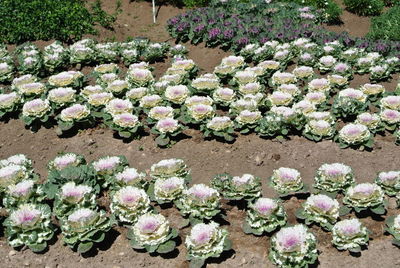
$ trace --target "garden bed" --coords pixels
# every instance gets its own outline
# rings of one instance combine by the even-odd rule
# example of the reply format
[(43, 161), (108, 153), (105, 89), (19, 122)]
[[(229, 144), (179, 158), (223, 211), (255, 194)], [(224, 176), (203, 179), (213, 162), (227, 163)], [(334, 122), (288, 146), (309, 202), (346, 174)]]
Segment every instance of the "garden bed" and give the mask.
[[(315, 143), (300, 137), (294, 137), (286, 141), (264, 140), (253, 134), (246, 136), (241, 135), (232, 145), (215, 141), (204, 141), (199, 131), (189, 130), (185, 133), (190, 137), (180, 141), (171, 148), (165, 149), (157, 148), (151, 136), (127, 143), (114, 138), (111, 130), (98, 128), (85, 130), (72, 137), (60, 139), (52, 129), (40, 129), (36, 134), (24, 129), (23, 122), (19, 120), (12, 120), (7, 123), (0, 122), (0, 159), (22, 152), (35, 161), (34, 167), (42, 177), (46, 177), (46, 163), (62, 151), (83, 154), (89, 162), (105, 155), (125, 155), (131, 166), (141, 170), (148, 170), (152, 164), (162, 159), (176, 157), (184, 159), (192, 171), (193, 183), (208, 183), (215, 174), (226, 172), (236, 175), (250, 173), (263, 179), (263, 194), (270, 197), (275, 193), (267, 186), (267, 178), (272, 175), (272, 170), (284, 166), (299, 169), (306, 183), (311, 184), (317, 168), (324, 163), (342, 162), (354, 168), (356, 182), (372, 182), (378, 171), (398, 170), (400, 165), (400, 150), (394, 143), (394, 137), (378, 135), (375, 139), (375, 146), (372, 152), (341, 149), (334, 143), (330, 141)], [(60, 238), (51, 244), (48, 251), (37, 255), (28, 250), (16, 251), (9, 247), (3, 235), (0, 241), (0, 259), (5, 267), (27, 266), (34, 267), (77, 267), (82, 266), (95, 267), (100, 265), (106, 267), (187, 267), (188, 263), (185, 259), (186, 250), (183, 244), (179, 245), (179, 254), (170, 256), (166, 259), (133, 250), (127, 241), (125, 228), (116, 227), (99, 247), (82, 256), (62, 245)], [(383, 267), (394, 267), (400, 265), (399, 249), (391, 244), (391, 237), (383, 234), (384, 221), (362, 216), (361, 221), (372, 231), (370, 245), (358, 258), (350, 256), (348, 252), (338, 252), (330, 243), (331, 235), (314, 226), (311, 230), (317, 235), (320, 267), (336, 267), (340, 266), (365, 267), (369, 265), (379, 265)], [(210, 267), (258, 267), (263, 266), (274, 267), (267, 257), (270, 244), (269, 236), (258, 237), (244, 234), (241, 227), (245, 215), (244, 211), (224, 202), (230, 224), (223, 226), (229, 230), (235, 253), (231, 252), (220, 258), (210, 260)], [(104, 29), (100, 36), (101, 39), (114, 38), (118, 41), (122, 41), (128, 36), (147, 36), (153, 41), (165, 41), (171, 38), (165, 30), (166, 19), (183, 11), (169, 6), (161, 6), (158, 18), (159, 24), (151, 25), (151, 5), (143, 2), (128, 4), (125, 0), (122, 7), (124, 11), (118, 18), (115, 34)], [(202, 73), (211, 72), (228, 53), (218, 49), (204, 48), (204, 45), (192, 46), (188, 44), (189, 53), (188, 58), (193, 59), (199, 66)], [(295, 212), (303, 201), (293, 197), (284, 203), (291, 224), (296, 222)], [(179, 225), (181, 219), (176, 208), (161, 210), (174, 226)], [(356, 75), (349, 85), (355, 87), (368, 82), (368, 77)], [(155, 64), (158, 78), (170, 65), (169, 61)], [(394, 91), (399, 77), (397, 73), (391, 83), (382, 83), (388, 91)], [(358, 21), (347, 24), (346, 19), (342, 30), (360, 29)], [(400, 211), (393, 208), (393, 201), (388, 215), (395, 215)], [(181, 238), (185, 238), (190, 229), (186, 228), (181, 231)], [(93, 69), (85, 68), (83, 73), (88, 73)], [(365, 33), (360, 31), (353, 34), (361, 36)]]

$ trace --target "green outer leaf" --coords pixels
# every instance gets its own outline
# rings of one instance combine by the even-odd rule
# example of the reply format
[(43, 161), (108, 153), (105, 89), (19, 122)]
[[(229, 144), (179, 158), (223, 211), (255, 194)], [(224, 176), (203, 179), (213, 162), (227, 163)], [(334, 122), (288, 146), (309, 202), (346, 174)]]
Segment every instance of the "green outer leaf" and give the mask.
[(90, 238), (92, 239), (92, 241), (97, 243), (102, 242), (105, 238), (105, 233), (100, 231), (101, 232), (99, 232), (92, 236), (94, 237)]
[(83, 253), (84, 253), (90, 250), (93, 246), (94, 245), (93, 242), (83, 242), (85, 243), (80, 243), (78, 246), (77, 251), (82, 254)]
[(38, 253), (36, 252), (41, 252), (45, 250), (47, 246), (47, 244), (48, 243), (44, 242), (40, 244), (29, 245), (29, 247), (33, 252)]
[(367, 208), (359, 207), (354, 207), (354, 210), (358, 213), (363, 212), (361, 211), (367, 210)]
[(118, 134), (120, 137), (129, 139), (130, 138), (132, 137), (132, 133), (131, 133), (128, 131), (119, 131)]
[(127, 233), (127, 238), (131, 240), (134, 239), (135, 236), (133, 231), (132, 228), (129, 228), (128, 232)]
[(204, 263), (205, 263), (205, 259), (195, 258), (197, 259), (192, 259), (190, 262), (190, 263), (189, 267), (192, 268), (199, 268), (203, 267)]
[(382, 205), (375, 207), (371, 207), (370, 210), (374, 213), (380, 215), (382, 215), (386, 213), (386, 210), (384, 206)]
[(178, 237), (179, 233), (179, 231), (177, 229), (173, 228), (172, 227), (170, 235), (172, 239)]
[(400, 240), (394, 239), (392, 241), (393, 246), (394, 245), (400, 247)]
[(149, 246), (145, 246), (145, 249), (150, 253), (152, 253), (156, 251), (158, 247), (158, 245), (153, 245)]
[(158, 246), (157, 251), (157, 253), (164, 254), (170, 252), (174, 250), (176, 246), (176, 242), (172, 240), (170, 240)]
[(200, 219), (195, 217), (191, 217), (190, 215), (189, 220), (190, 224), (193, 226), (199, 223), (200, 223), (204, 222)]
[(361, 247), (359, 246), (353, 248), (349, 248), (349, 251), (353, 253), (357, 253), (361, 252)]
[(295, 215), (298, 219), (305, 219), (307, 218), (305, 214), (304, 216), (304, 209), (302, 208), (300, 208), (296, 210)]
[(222, 248), (226, 251), (230, 250), (232, 247), (232, 242), (227, 236), (224, 241), (224, 246), (223, 244), (224, 248)]
[(135, 249), (143, 249), (144, 247), (138, 244), (136, 240), (135, 239), (131, 239), (130, 242), (131, 247)]
[(386, 225), (390, 226), (393, 225), (394, 221), (394, 220), (396, 216), (395, 216), (391, 215), (393, 216), (388, 216), (386, 219)]
[(154, 183), (151, 183), (148, 188), (146, 192), (147, 194), (150, 198), (150, 199), (154, 201), (155, 200), (154, 189)]
[(58, 125), (59, 127), (62, 131), (66, 131), (70, 129), (74, 126), (73, 122), (71, 122), (59, 121)]
[(252, 234), (253, 233), (253, 229), (251, 227), (248, 223), (249, 222), (245, 221), (244, 222), (242, 226), (242, 230), (243, 228), (244, 233), (248, 234)]
[(158, 145), (163, 147), (164, 146), (168, 145), (170, 141), (171, 140), (167, 137), (163, 138), (162, 136), (158, 136), (155, 140)]
[(352, 209), (352, 208), (345, 206), (343, 206), (339, 208), (339, 214), (340, 216), (344, 216), (350, 213)]

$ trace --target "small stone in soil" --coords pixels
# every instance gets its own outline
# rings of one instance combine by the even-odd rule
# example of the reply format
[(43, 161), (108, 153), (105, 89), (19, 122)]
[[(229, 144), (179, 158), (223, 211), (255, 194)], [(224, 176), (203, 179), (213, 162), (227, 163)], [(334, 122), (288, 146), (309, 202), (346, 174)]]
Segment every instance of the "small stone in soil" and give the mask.
[(396, 209), (397, 207), (397, 202), (396, 204), (397, 199), (395, 198), (389, 198), (388, 203), (388, 208), (391, 209)]
[(255, 158), (255, 162), (256, 166), (261, 166), (263, 163), (264, 162), (261, 156), (257, 155)]

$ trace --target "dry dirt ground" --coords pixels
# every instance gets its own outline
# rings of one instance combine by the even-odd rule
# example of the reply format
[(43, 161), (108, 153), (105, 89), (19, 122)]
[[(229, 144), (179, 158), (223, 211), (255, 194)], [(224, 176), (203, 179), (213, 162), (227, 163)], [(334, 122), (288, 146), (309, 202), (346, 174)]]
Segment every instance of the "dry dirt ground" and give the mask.
[[(393, 137), (377, 136), (373, 152), (364, 152), (347, 149), (343, 150), (330, 141), (315, 143), (302, 138), (296, 137), (282, 143), (270, 140), (264, 140), (254, 135), (241, 136), (232, 144), (226, 144), (215, 141), (203, 141), (200, 133), (194, 130), (187, 132), (189, 138), (180, 141), (171, 148), (165, 149), (158, 149), (150, 135), (139, 140), (127, 143), (113, 137), (112, 131), (99, 128), (83, 131), (70, 138), (59, 138), (53, 129), (41, 129), (36, 134), (26, 130), (21, 120), (12, 120), (8, 123), (0, 122), (0, 159), (19, 153), (24, 153), (35, 161), (35, 167), (42, 177), (46, 176), (45, 163), (62, 151), (83, 154), (90, 161), (105, 155), (125, 155), (132, 166), (141, 170), (148, 170), (151, 164), (162, 159), (176, 157), (183, 158), (192, 170), (193, 183), (208, 183), (213, 175), (227, 171), (234, 175), (250, 173), (263, 178), (264, 186), (273, 169), (283, 166), (295, 168), (300, 171), (306, 183), (311, 184), (316, 169), (323, 163), (342, 162), (354, 168), (357, 182), (366, 182), (374, 179), (377, 172), (400, 169), (400, 149), (394, 145)], [(83, 256), (62, 245), (59, 235), (44, 254), (34, 254), (29, 250), (13, 251), (0, 231), (0, 267), (188, 267), (185, 257), (186, 252), (183, 243), (179, 245), (178, 250), (166, 258), (136, 251), (131, 248), (126, 237), (126, 228), (116, 227), (109, 233), (105, 243)], [(331, 235), (314, 226), (311, 230), (317, 235), (320, 254), (318, 267), (400, 267), (400, 250), (391, 244), (391, 238), (383, 233), (384, 218), (362, 217), (361, 221), (372, 231), (371, 239), (368, 249), (363, 251), (359, 257), (354, 257), (345, 252), (339, 252), (330, 245)], [(230, 222), (223, 225), (230, 233), (234, 249), (221, 257), (207, 261), (207, 267), (274, 267), (266, 257), (269, 249), (269, 236), (258, 237), (244, 234), (240, 228), (245, 215), (244, 211), (226, 202), (223, 206)], [(158, 15), (158, 24), (153, 25), (151, 19), (151, 5), (145, 2), (131, 3), (124, 0), (122, 7), (123, 11), (116, 23), (115, 32), (101, 31), (101, 39), (114, 38), (120, 42), (130, 36), (148, 36), (154, 41), (165, 41), (170, 38), (164, 29), (166, 19), (183, 11), (169, 6), (161, 6)], [(202, 68), (203, 72), (211, 71), (227, 53), (217, 49), (210, 49), (199, 46), (195, 47), (188, 44), (190, 51), (189, 56)], [(345, 23), (340, 27), (329, 27), (336, 31), (348, 30), (356, 35), (364, 35), (368, 28), (368, 20), (344, 13), (343, 19)], [(296, 223), (294, 212), (303, 201), (293, 197), (284, 203), (291, 223)], [(178, 225), (182, 219), (175, 208), (160, 211), (170, 219), (172, 225)], [(367, 77), (356, 77), (351, 86), (355, 87), (368, 81)], [(157, 75), (161, 74), (168, 66), (169, 62), (156, 64)], [(389, 216), (400, 212), (395, 207), (395, 200), (390, 200)], [(263, 194), (269, 198), (275, 194), (265, 185)], [(180, 231), (180, 238), (184, 239), (189, 231), (188, 227)], [(106, 3), (107, 10), (113, 11), (114, 7), (113, 0)], [(384, 85), (391, 91), (395, 86), (395, 81)], [(42, 46), (48, 42), (38, 42)]]

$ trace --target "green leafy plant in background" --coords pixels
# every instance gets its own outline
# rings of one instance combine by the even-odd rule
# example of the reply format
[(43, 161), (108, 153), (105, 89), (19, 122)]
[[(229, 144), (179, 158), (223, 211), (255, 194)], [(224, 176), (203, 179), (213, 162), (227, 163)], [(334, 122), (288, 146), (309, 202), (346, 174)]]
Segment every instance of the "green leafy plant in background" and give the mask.
[(371, 26), (367, 37), (377, 40), (377, 39), (394, 40), (400, 41), (400, 5), (397, 5), (378, 17), (372, 18), (371, 22)]
[(84, 1), (79, 0), (3, 0), (0, 6), (0, 41), (11, 43), (21, 43), (28, 40), (42, 40), (57, 39), (63, 41), (68, 41), (81, 39), (84, 34), (96, 34), (97, 32), (94, 26), (97, 23), (106, 28), (112, 28), (112, 23), (114, 22), (119, 9), (118, 7), (115, 14), (110, 15), (103, 11), (99, 0), (93, 3), (90, 12), (85, 6)]
[(396, 0), (383, 0), (384, 3), (386, 7), (391, 7), (397, 5), (399, 5), (400, 3), (400, 1)]
[(185, 6), (190, 8), (194, 7), (207, 6), (207, 4), (211, 1), (207, 0), (182, 0), (182, 1), (184, 5)]
[(113, 29), (112, 25), (113, 23), (116, 19), (116, 15), (120, 12), (120, 8), (121, 2), (119, 1), (116, 2), (116, 9), (114, 14), (109, 14), (102, 9), (102, 4), (101, 0), (96, 0), (95, 2), (91, 4), (91, 8), (92, 14), (94, 21), (98, 22), (101, 26), (107, 29)]
[(358, 15), (365, 16), (375, 16), (381, 14), (385, 4), (382, 0), (362, 0), (364, 1), (356, 0), (344, 0), (344, 6), (345, 4), (347, 10)]

